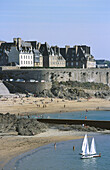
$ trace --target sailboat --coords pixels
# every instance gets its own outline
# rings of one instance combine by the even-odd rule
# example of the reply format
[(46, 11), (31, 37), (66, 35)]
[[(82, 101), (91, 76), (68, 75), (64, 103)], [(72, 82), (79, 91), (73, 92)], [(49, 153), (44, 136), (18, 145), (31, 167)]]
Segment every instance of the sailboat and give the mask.
[(94, 157), (101, 157), (101, 156), (100, 152), (98, 156), (96, 153), (96, 148), (94, 138), (92, 138), (91, 146), (90, 151), (90, 155), (92, 155)]
[(84, 155), (80, 158), (84, 159), (88, 159), (93, 157), (93, 155), (90, 155), (89, 149), (88, 138), (87, 140), (87, 135), (85, 135), (82, 146), (82, 155)]
[[(82, 155), (84, 155), (80, 158), (85, 159), (97, 157), (101, 157), (101, 154), (97, 155), (96, 152), (96, 148), (94, 138), (92, 138), (91, 146), (90, 151), (89, 153), (89, 147), (87, 138), (85, 141), (85, 145), (84, 146), (82, 145), (83, 146), (83, 150)], [(84, 142), (84, 141), (83, 140), (83, 142)]]
[(91, 146), (90, 151), (91, 156), (92, 155), (96, 154), (96, 148), (94, 138), (92, 138)]

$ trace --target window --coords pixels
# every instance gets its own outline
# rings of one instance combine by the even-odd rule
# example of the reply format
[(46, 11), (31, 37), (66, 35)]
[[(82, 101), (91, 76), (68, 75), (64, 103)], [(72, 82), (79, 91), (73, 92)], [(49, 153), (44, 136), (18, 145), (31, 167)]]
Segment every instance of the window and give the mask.
[(27, 60), (27, 55), (26, 58)]
[(21, 54), (21, 58), (22, 60), (22, 56)]
[(76, 62), (76, 66), (78, 66), (78, 62)]
[(28, 61), (28, 64), (30, 64), (30, 61)]
[(30, 59), (30, 56), (28, 56), (28, 59)]
[(25, 65), (25, 60), (24, 63)]
[(23, 64), (22, 60), (21, 63), (22, 64)]
[(32, 60), (31, 63), (32, 65)]
[(73, 66), (73, 62), (71, 62), (71, 66)]
[(24, 54), (24, 58), (25, 60), (25, 56)]

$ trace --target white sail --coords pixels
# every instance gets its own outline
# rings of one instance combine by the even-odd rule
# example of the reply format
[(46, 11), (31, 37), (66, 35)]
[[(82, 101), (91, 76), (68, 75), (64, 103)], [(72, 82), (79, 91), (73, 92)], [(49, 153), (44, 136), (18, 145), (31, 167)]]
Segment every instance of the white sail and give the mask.
[(90, 150), (90, 154), (96, 154), (96, 150), (94, 138), (92, 138), (91, 146)]
[(83, 145), (83, 150), (82, 154), (84, 155), (88, 155), (89, 153), (89, 146), (87, 136), (86, 134), (85, 137)]
[(85, 135), (82, 146), (82, 153), (85, 149), (87, 138), (87, 134), (85, 134)]

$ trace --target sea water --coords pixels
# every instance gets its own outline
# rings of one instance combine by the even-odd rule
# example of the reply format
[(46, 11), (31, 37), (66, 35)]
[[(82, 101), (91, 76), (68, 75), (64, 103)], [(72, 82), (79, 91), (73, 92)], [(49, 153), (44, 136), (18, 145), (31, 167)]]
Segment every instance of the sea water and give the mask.
[[(43, 118), (47, 118), (50, 119), (48, 118), (57, 119), (78, 119), (82, 120), (80, 119), (85, 119), (85, 115), (87, 118), (87, 120), (110, 120), (110, 111), (76, 111), (78, 112), (73, 112), (59, 113), (45, 114), (43, 114)], [(35, 118), (35, 115), (34, 116)]]
[[(94, 136), (95, 140), (97, 153), (101, 153), (101, 157), (88, 159), (81, 159), (81, 155), (78, 154), (81, 152), (81, 147), (83, 139), (73, 140), (64, 142), (60, 142), (56, 144), (56, 149), (54, 148), (54, 144), (50, 144), (45, 146), (40, 147), (31, 151), (18, 156), (12, 160), (5, 166), (4, 170), (14, 170), (12, 169), (21, 170), (71, 170), (109, 170), (110, 168), (110, 134), (102, 134), (96, 133), (94, 134), (88, 133), (88, 136)], [(92, 111), (84, 112), (86, 111), (82, 111), (80, 112), (75, 112), (55, 114), (45, 114), (44, 117), (45, 118), (47, 117), (59, 119), (84, 119), (85, 114), (86, 115), (88, 120), (110, 120), (110, 111)], [(92, 138), (93, 137), (89, 137), (89, 145), (90, 145)], [(75, 150), (73, 150), (73, 146), (75, 146)]]
[[(56, 149), (54, 148), (54, 144), (50, 144), (42, 147), (40, 147), (17, 158), (16, 162), (13, 167), (13, 169), (20, 170), (109, 170), (110, 168), (110, 135), (108, 134), (97, 134), (99, 133), (91, 134), (92, 133), (88, 134), (89, 138), (88, 137), (89, 143), (89, 147), (92, 139), (92, 136), (94, 136), (95, 140), (96, 147), (97, 153), (98, 155), (101, 151), (101, 157), (94, 158), (88, 159), (81, 159), (81, 155), (79, 154), (81, 151), (81, 147), (83, 140), (84, 139), (79, 139), (68, 141), (56, 143)], [(73, 150), (73, 146), (75, 146), (75, 150)]]

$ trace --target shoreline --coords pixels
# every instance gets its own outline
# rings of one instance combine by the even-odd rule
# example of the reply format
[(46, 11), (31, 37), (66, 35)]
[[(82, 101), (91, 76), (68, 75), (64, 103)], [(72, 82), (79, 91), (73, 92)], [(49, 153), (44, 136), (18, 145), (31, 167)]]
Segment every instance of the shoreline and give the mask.
[[(73, 140), (80, 139), (84, 138), (85, 133), (89, 134), (99, 134), (100, 132), (96, 132), (78, 131), (73, 130), (67, 131), (60, 131), (57, 129), (49, 129), (45, 132), (43, 132), (37, 135), (33, 136), (4, 136), (2, 139), (4, 143), (5, 148), (5, 150), (3, 146), (1, 149), (1, 138), (0, 141), (0, 149), (2, 154), (3, 152), (3, 155), (0, 154), (0, 158), (1, 162), (0, 163), (0, 167), (1, 169), (6, 167), (9, 165), (7, 164), (13, 163), (13, 167), (18, 159), (19, 161), (19, 157), (23, 157), (22, 156), (34, 151), (36, 149), (40, 147), (45, 146), (49, 144), (53, 144), (53, 148), (54, 147), (54, 143), (58, 143), (59, 142)], [(100, 133), (104, 134), (103, 133), (103, 132)], [(110, 131), (109, 132), (110, 134)]]
[(37, 135), (33, 136), (4, 136), (1, 138), (0, 139), (0, 148), (1, 152), (0, 157), (1, 162), (0, 163), (0, 168), (2, 168), (6, 166), (9, 162), (20, 155), (25, 153), (28, 152), (32, 151), (32, 150), (42, 146), (47, 145), (51, 143), (56, 143), (58, 142), (72, 140), (79, 139), (83, 138), (83, 135), (85, 132), (70, 131), (66, 132), (62, 131), (54, 130), (54, 134), (53, 131), (48, 129), (47, 131)]

